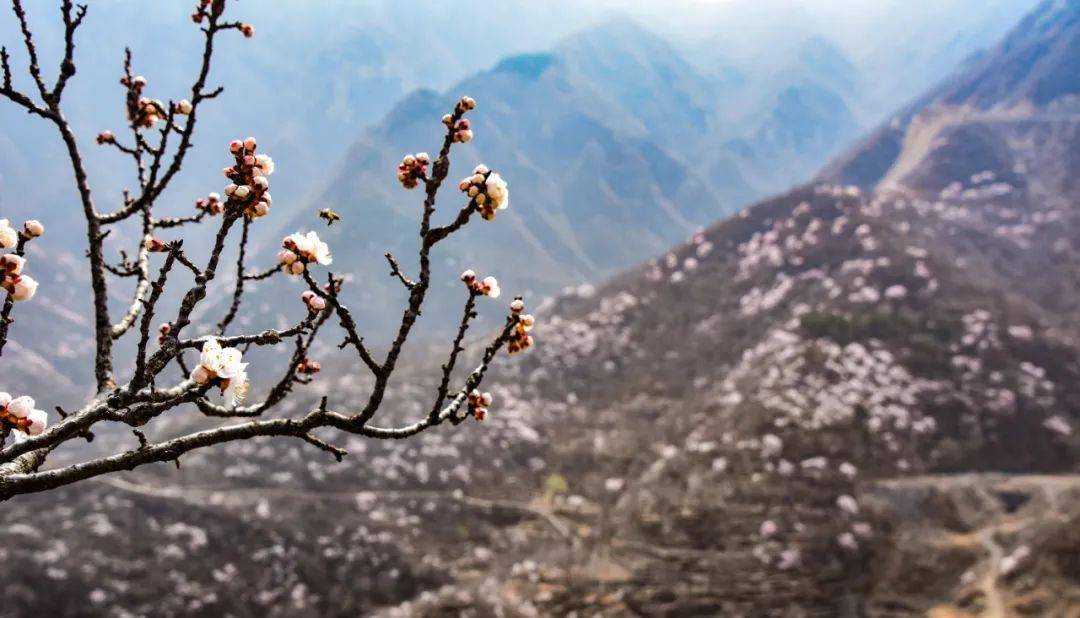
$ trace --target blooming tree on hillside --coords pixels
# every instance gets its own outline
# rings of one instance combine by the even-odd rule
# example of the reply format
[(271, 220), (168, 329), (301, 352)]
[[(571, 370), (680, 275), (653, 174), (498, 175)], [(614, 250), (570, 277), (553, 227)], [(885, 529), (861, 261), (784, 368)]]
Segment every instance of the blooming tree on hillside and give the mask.
[[(74, 411), (53, 415), (36, 408), (33, 394), (0, 394), (0, 498), (41, 491), (153, 462), (178, 461), (184, 453), (218, 444), (264, 436), (296, 437), (341, 459), (346, 452), (312, 433), (324, 427), (377, 439), (403, 439), (448, 421), (456, 426), (471, 416), (481, 421), (492, 402), (491, 394), (478, 391), (487, 369), (504, 346), (512, 353), (530, 347), (533, 321), (520, 297), (511, 301), (505, 323), (484, 351), (479, 365), (458, 385), (452, 385), (465, 333), (476, 316), (478, 297), (498, 298), (500, 289), (494, 277), (478, 278), (471, 270), (462, 274), (466, 297), (462, 316), (428, 413), (411, 424), (387, 428), (374, 423), (406, 340), (418, 318), (430, 285), (432, 249), (472, 221), (474, 213), (489, 221), (510, 202), (506, 181), (482, 164), (458, 185), (466, 200), (445, 225), (435, 223), (437, 195), (448, 173), (451, 146), (474, 138), (467, 115), (477, 104), (464, 96), (444, 119), (446, 135), (436, 157), (421, 153), (404, 156), (396, 177), (405, 189), (423, 188), (418, 275), (411, 279), (391, 254), (385, 254), (391, 273), (409, 294), (395, 337), (383, 355), (366, 345), (354, 318), (339, 296), (345, 281), (328, 270), (333, 261), (330, 247), (314, 232), (291, 234), (283, 239), (275, 264), (265, 270), (248, 270), (248, 240), (251, 227), (272, 210), (269, 179), (276, 166), (253, 137), (229, 143), (224, 194), (211, 193), (195, 202), (196, 214), (185, 217), (158, 217), (154, 206), (185, 163), (201, 107), (221, 95), (222, 89), (208, 86), (216, 39), (232, 30), (251, 38), (256, 30), (251, 25), (225, 19), (227, 0), (199, 0), (191, 18), (204, 35), (203, 57), (188, 99), (166, 102), (149, 97), (147, 79), (134, 73), (131, 52), (126, 53), (121, 83), (129, 125), (126, 139), (108, 130), (97, 134), (97, 145), (115, 150), (133, 163), (138, 189), (126, 192), (118, 209), (102, 213), (95, 201), (79, 140), (63, 113), (62, 100), (66, 84), (75, 74), (75, 35), (87, 14), (87, 7), (62, 0), (63, 54), (54, 83), (47, 83), (22, 0), (10, 0), (22, 34), (32, 86), (28, 93), (13, 86), (11, 54), (0, 48), (2, 97), (56, 127), (67, 152), (85, 220), (94, 323), (96, 396)], [(299, 417), (261, 418), (320, 370), (319, 362), (307, 356), (316, 337), (333, 320), (345, 334), (340, 347), (353, 349), (374, 381), (369, 397), (358, 410), (334, 410), (325, 396), (317, 407)], [(138, 446), (75, 464), (49, 468), (48, 456), (90, 433), (101, 422), (141, 427), (183, 406), (193, 406), (208, 417), (242, 418), (246, 420), (153, 443), (137, 428)], [(24, 247), (46, 232), (43, 223), (32, 219), (18, 228), (3, 218), (0, 228), (0, 272), (6, 296), (0, 316), (0, 355), (18, 304), (32, 300), (39, 285), (28, 274)], [(240, 335), (228, 332), (243, 303), (245, 288), (280, 274), (297, 290), (304, 316), (292, 327)], [(210, 336), (190, 337), (196, 308), (204, 301), (229, 243), (238, 245), (237, 276), (228, 310)], [(251, 347), (291, 343), (294, 350), (280, 376), (257, 402), (248, 402), (249, 378), (243, 352)], [(105, 259), (104, 242), (111, 227), (126, 221), (139, 223), (142, 234), (133, 258), (114, 265)], [(200, 258), (186, 254), (181, 241), (166, 242), (154, 235), (161, 230), (194, 229), (207, 223), (215, 230), (209, 254)], [(125, 279), (135, 280), (134, 295), (117, 317), (109, 299), (109, 284)], [(114, 345), (126, 336), (135, 339), (134, 367), (118, 370), (114, 365)], [(176, 307), (168, 307), (162, 292), (186, 269), (192, 280)], [(165, 369), (174, 363), (186, 377), (169, 384)], [(197, 362), (184, 353), (198, 352)]]

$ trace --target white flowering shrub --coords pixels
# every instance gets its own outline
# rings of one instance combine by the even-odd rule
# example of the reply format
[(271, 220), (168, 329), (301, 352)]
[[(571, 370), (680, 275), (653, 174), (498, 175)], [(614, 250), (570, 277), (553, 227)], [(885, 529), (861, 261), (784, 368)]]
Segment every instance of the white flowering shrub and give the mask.
[[(405, 189), (423, 188), (418, 275), (409, 278), (391, 253), (385, 254), (391, 273), (409, 293), (393, 342), (381, 354), (367, 345), (340, 294), (346, 282), (328, 269), (334, 264), (330, 247), (313, 231), (289, 233), (269, 268), (250, 271), (248, 244), (250, 228), (272, 211), (269, 177), (276, 172), (273, 158), (261, 151), (255, 138), (231, 141), (227, 148), (231, 163), (223, 170), (227, 186), (195, 201), (195, 214), (185, 217), (158, 217), (154, 208), (184, 164), (202, 107), (224, 91), (208, 86), (216, 38), (231, 31), (254, 37), (254, 26), (225, 19), (230, 0), (199, 0), (191, 16), (205, 40), (197, 75), (188, 97), (168, 102), (150, 97), (148, 79), (134, 73), (131, 52), (126, 52), (122, 78), (127, 138), (107, 129), (97, 134), (95, 142), (133, 161), (138, 189), (123, 193), (123, 202), (113, 212), (100, 211), (75, 130), (65, 117), (62, 104), (65, 87), (75, 73), (75, 35), (87, 15), (87, 7), (60, 0), (64, 49), (56, 80), (49, 86), (38, 62), (38, 50), (22, 0), (11, 0), (27, 52), (31, 92), (14, 86), (11, 54), (0, 49), (0, 96), (55, 127), (65, 147), (85, 220), (94, 331), (96, 396), (51, 420), (29, 395), (14, 398), (0, 391), (0, 501), (19, 494), (41, 491), (153, 462), (177, 461), (188, 451), (263, 436), (296, 437), (341, 459), (347, 452), (314, 432), (327, 429), (372, 439), (402, 439), (442, 424), (484, 419), (495, 398), (479, 389), (488, 368), (501, 349), (514, 353), (531, 347), (534, 321), (521, 298), (511, 300), (505, 323), (482, 352), (480, 363), (454, 386), (465, 333), (477, 315), (477, 298), (499, 299), (501, 291), (496, 277), (464, 272), (465, 302), (459, 326), (426, 413), (410, 425), (387, 427), (374, 423), (402, 350), (420, 314), (431, 283), (431, 251), (478, 216), (488, 221), (509, 205), (509, 185), (500, 175), (481, 164), (458, 186), (467, 199), (445, 224), (436, 223), (436, 199), (449, 171), (450, 148), (475, 137), (467, 115), (477, 104), (464, 96), (443, 119), (445, 138), (435, 158), (425, 153), (404, 156), (396, 177)], [(321, 372), (322, 364), (308, 356), (314, 340), (334, 320), (345, 335), (340, 347), (353, 349), (374, 381), (368, 400), (355, 410), (336, 410), (327, 398), (302, 416), (261, 418)], [(155, 442), (139, 429), (132, 429), (139, 443), (113, 454), (57, 467), (48, 466), (49, 457), (104, 423), (143, 427), (188, 405), (207, 416), (246, 420)], [(270, 279), (280, 272), (291, 277), (281, 285), (302, 286), (300, 315), (293, 327), (231, 334), (230, 327), (242, 308), (245, 288)], [(32, 219), (17, 230), (6, 218), (0, 221), (0, 283), (7, 294), (0, 315), (0, 354), (7, 340), (14, 303), (33, 300), (38, 284), (26, 271), (25, 245), (44, 233), (43, 223)], [(237, 275), (228, 310), (211, 336), (192, 337), (197, 314), (220, 268), (223, 252), (232, 244), (238, 247)], [(291, 342), (293, 350), (279, 379), (261, 389), (251, 381), (244, 353), (250, 348)], [(105, 259), (104, 240), (114, 226), (127, 222), (142, 226), (134, 259), (113, 265)], [(214, 228), (209, 254), (199, 257), (185, 252), (181, 238), (163, 239), (158, 234), (197, 230), (201, 224)], [(135, 281), (133, 296), (118, 318), (110, 300), (113, 283), (126, 279)], [(176, 287), (175, 270), (189, 270), (193, 281), (175, 307), (168, 306), (166, 287)], [(124, 338), (134, 339), (134, 367), (114, 367), (114, 347)], [(331, 223), (341, 216), (326, 208), (319, 216)], [(180, 378), (169, 384), (172, 364), (181, 370)], [(251, 403), (251, 392), (265, 392)]]

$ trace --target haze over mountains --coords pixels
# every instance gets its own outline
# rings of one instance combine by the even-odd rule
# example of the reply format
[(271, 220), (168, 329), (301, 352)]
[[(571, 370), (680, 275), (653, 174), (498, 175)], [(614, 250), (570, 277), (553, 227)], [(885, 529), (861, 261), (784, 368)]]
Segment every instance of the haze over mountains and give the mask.
[[(625, 613), (691, 615), (822, 613), (1064, 615), (1080, 603), (1080, 482), (1076, 475), (1080, 415), (1080, 184), (1080, 72), (1071, 69), (1080, 52), (1080, 3), (1047, 0), (996, 46), (938, 85), (823, 170), (817, 181), (763, 201), (600, 285), (580, 287), (541, 312), (535, 351), (500, 366), (492, 380), (496, 401), (485, 423), (435, 429), (405, 444), (349, 441), (350, 458), (336, 465), (292, 443), (247, 443), (189, 457), (179, 473), (165, 466), (114, 482), (11, 503), (12, 518), (39, 524), (4, 528), (5, 592), (13, 607), (71, 611), (86, 605), (173, 614), (263, 608), (272, 615), (378, 612), (383, 615)], [(555, 146), (540, 129), (576, 116), (546, 110), (526, 96), (568, 79), (558, 54), (520, 56), (475, 79), (533, 115), (540, 145)], [(422, 414), (428, 369), (421, 363), (398, 381), (386, 415), (401, 421)], [(591, 138), (634, 161), (645, 148), (593, 121)], [(361, 175), (389, 137), (376, 128), (351, 154)], [(312, 392), (347, 400), (356, 382), (321, 374)], [(397, 111), (438, 110), (455, 94), (420, 93)], [(504, 157), (502, 108), (489, 102), (487, 134)], [(65, 594), (42, 594), (36, 581), (63, 581)], [(505, 230), (510, 215), (531, 206), (515, 202), (495, 223)], [(387, 208), (371, 224), (409, 217)], [(991, 471), (1009, 476), (926, 476)], [(546, 243), (561, 238), (540, 218)], [(420, 139), (429, 127), (401, 122)]]
[[(926, 30), (919, 43), (931, 53), (900, 87), (880, 77), (890, 43), (909, 45), (900, 34), (880, 37), (863, 58), (852, 12), (835, 7), (821, 12), (853, 22), (840, 29), (813, 22), (783, 2), (756, 4), (762, 12), (715, 7), (697, 12), (662, 11), (645, 4), (613, 16), (605, 3), (557, 7), (503, 2), (493, 14), (484, 4), (401, 8), (394, 3), (319, 3), (302, 9), (289, 3), (260, 5), (255, 40), (227, 40), (212, 77), (228, 86), (225, 95), (203, 115), (196, 148), (161, 206), (167, 212), (186, 215), (194, 199), (220, 186), (221, 145), (239, 135), (254, 134), (278, 162), (274, 217), (254, 229), (266, 254), (285, 231), (321, 225), (312, 214), (327, 204), (344, 213), (345, 221), (329, 231), (340, 265), (368, 283), (348, 292), (376, 332), (388, 314), (381, 308), (396, 296), (380, 266), (383, 250), (409, 256), (418, 199), (394, 186), (392, 170), (404, 152), (434, 148), (443, 109), (465, 89), (480, 100), (478, 140), (455, 159), (461, 176), (480, 159), (507, 172), (515, 204), (499, 225), (479, 227), (439, 265), (449, 287), (464, 261), (480, 270), (496, 270), (508, 288), (540, 298), (571, 284), (597, 280), (660, 250), (704, 223), (807, 176), (884, 109), (873, 99), (915, 96), (928, 76), (951, 69), (950, 59), (992, 41), (1010, 14), (1015, 18), (1024, 4), (957, 1), (943, 4), (940, 14), (965, 17), (913, 22)], [(75, 204), (63, 156), (50, 128), (5, 105), (0, 108), (0, 205), (8, 218), (40, 217), (51, 230), (40, 246), (56, 259), (34, 261), (45, 309), (14, 324), (15, 353), (30, 360), (33, 375), (77, 392), (86, 379), (87, 324), (76, 310), (87, 294), (80, 271), (79, 218), (63, 215)], [(120, 158), (89, 143), (99, 129), (121, 127), (120, 89), (114, 86), (124, 43), (133, 46), (136, 69), (147, 75), (153, 96), (179, 98), (196, 60), (197, 37), (180, 6), (160, 7), (148, 15), (131, 2), (92, 3), (81, 50), (88, 55), (71, 87), (69, 111), (84, 144), (100, 208), (118, 204), (127, 173)], [(449, 26), (471, 11), (508, 25), (480, 38)], [(45, 9), (34, 6), (30, 17), (46, 47), (55, 47), (57, 23)], [(725, 36), (739, 22), (750, 32), (767, 22), (756, 41), (731, 35), (722, 41), (686, 25), (715, 24)], [(120, 228), (113, 236), (116, 250), (136, 243), (134, 230)], [(13, 20), (2, 21), (0, 37), (17, 42)], [(434, 86), (439, 94), (424, 90), (403, 95), (419, 85)], [(118, 289), (117, 308), (129, 301)], [(424, 326), (439, 331), (437, 317)], [(864, 19), (881, 20), (876, 8)]]

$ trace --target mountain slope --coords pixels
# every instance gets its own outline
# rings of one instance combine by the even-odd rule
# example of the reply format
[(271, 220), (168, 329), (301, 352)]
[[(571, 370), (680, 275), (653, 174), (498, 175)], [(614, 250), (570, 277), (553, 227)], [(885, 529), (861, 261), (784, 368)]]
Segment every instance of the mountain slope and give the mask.
[(1080, 111), (1077, 100), (1080, 89), (1080, 69), (1077, 65), (1077, 51), (1080, 47), (1080, 4), (1072, 0), (1045, 0), (997, 46), (970, 59), (958, 72), (896, 115), (857, 146), (836, 159), (821, 173), (820, 178), (868, 188), (888, 180), (893, 185), (917, 161), (924, 157), (935, 144), (942, 143), (941, 133), (954, 126), (976, 124), (992, 126), (1011, 120), (1051, 121), (1074, 120)]

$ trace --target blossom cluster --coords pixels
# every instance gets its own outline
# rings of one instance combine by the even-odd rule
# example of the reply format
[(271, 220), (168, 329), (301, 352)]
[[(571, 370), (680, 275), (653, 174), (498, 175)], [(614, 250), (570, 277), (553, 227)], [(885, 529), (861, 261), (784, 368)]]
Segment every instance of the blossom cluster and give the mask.
[(524, 301), (519, 296), (511, 304), (511, 313), (517, 320), (507, 344), (508, 352), (512, 354), (529, 349), (533, 344), (533, 336), (529, 334), (535, 324), (535, 318), (529, 314), (522, 314), (525, 307)]
[(8, 392), (0, 392), (0, 423), (6, 430), (12, 428), (16, 429), (32, 436), (41, 434), (47, 426), (47, 412), (35, 408), (35, 400), (28, 396), (13, 398)]
[(297, 275), (304, 272), (308, 264), (315, 263), (322, 265), (328, 265), (332, 263), (332, 255), (327, 243), (321, 241), (315, 231), (310, 231), (306, 235), (298, 232), (286, 236), (281, 243), (283, 248), (278, 254), (278, 263), (284, 271), (290, 274)]
[(489, 392), (481, 392), (475, 389), (468, 394), (467, 400), (468, 410), (475, 420), (479, 421), (483, 421), (486, 416), (487, 411), (493, 401), (493, 395)]
[(230, 201), (243, 206), (243, 213), (252, 220), (268, 214), (272, 202), (267, 177), (273, 174), (275, 167), (273, 160), (266, 154), (256, 154), (257, 144), (255, 138), (249, 137), (243, 141), (235, 140), (230, 143), (229, 149), (235, 158), (235, 164), (222, 170), (224, 174), (231, 182), (223, 191)]
[(404, 188), (409, 189), (415, 188), (420, 180), (426, 178), (427, 166), (430, 162), (430, 156), (425, 152), (405, 155), (398, 167), (397, 178)]
[(321, 371), (321, 364), (319, 361), (308, 359), (310, 358), (304, 357), (296, 368), (296, 373), (299, 375), (304, 375), (308, 376), (313, 375)]
[[(30, 300), (36, 293), (38, 286), (37, 281), (27, 275), (22, 274), (26, 261), (25, 257), (16, 253), (0, 255), (0, 287), (7, 291), (13, 301), (23, 301)], [(0, 219), (0, 249), (13, 249), (18, 246), (20, 233), (11, 226), (8, 219)], [(24, 227), (21, 234), (27, 240), (40, 236), (45, 231), (43, 226), (38, 220), (31, 220), (24, 223)]]
[(443, 122), (452, 132), (451, 137), (454, 142), (462, 143), (466, 143), (472, 140), (473, 136), (473, 132), (471, 128), (471, 122), (467, 119), (461, 118), (465, 113), (474, 109), (476, 105), (475, 100), (467, 96), (463, 96), (457, 104), (454, 115), (448, 114), (444, 115)]
[(472, 175), (462, 180), (459, 184), (459, 189), (470, 198), (471, 202), (485, 220), (493, 220), (496, 211), (506, 209), (509, 205), (508, 184), (499, 174), (492, 171), (482, 164), (474, 169)]
[(206, 341), (202, 347), (199, 364), (193, 370), (190, 375), (190, 379), (197, 384), (202, 385), (209, 384), (220, 388), (223, 396), (234, 405), (241, 403), (247, 395), (248, 387), (247, 363), (242, 362), (242, 354), (240, 350), (232, 347), (222, 348), (217, 339), (211, 338)]
[(195, 208), (202, 211), (206, 212), (207, 215), (212, 216), (220, 215), (224, 210), (224, 204), (219, 193), (211, 192), (204, 198), (197, 199), (195, 203)]
[(491, 275), (479, 281), (475, 272), (471, 270), (465, 270), (461, 276), (461, 281), (473, 292), (477, 294), (496, 298), (502, 293), (496, 278)]
[[(163, 101), (142, 96), (148, 82), (142, 75), (129, 78), (125, 76), (120, 79), (120, 83), (128, 89), (127, 105), (128, 119), (132, 127), (139, 128), (151, 128), (158, 122), (167, 116), (167, 111)], [(98, 138), (99, 143), (103, 143), (102, 138), (104, 134), (100, 134)]]

